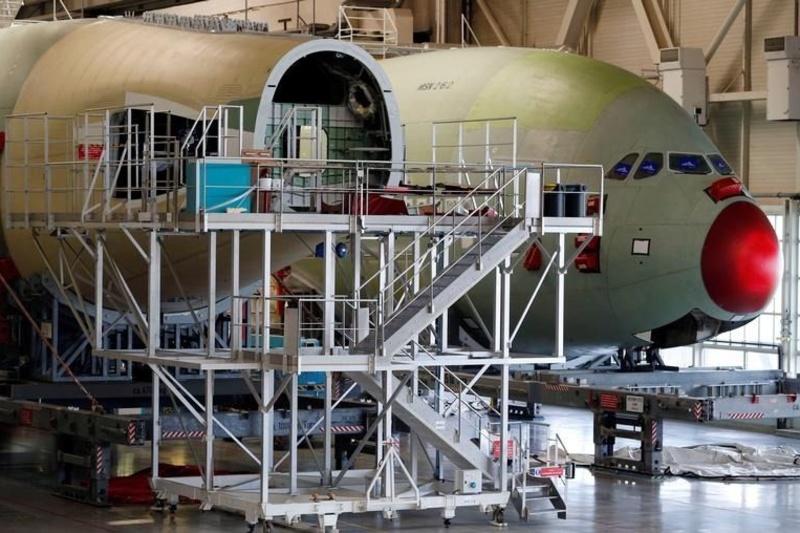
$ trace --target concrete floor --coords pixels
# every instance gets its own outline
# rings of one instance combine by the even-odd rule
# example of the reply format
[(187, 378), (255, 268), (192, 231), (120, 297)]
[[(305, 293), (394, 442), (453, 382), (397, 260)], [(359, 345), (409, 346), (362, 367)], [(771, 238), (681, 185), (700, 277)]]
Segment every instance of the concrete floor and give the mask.
[[(569, 484), (568, 519), (562, 522), (554, 517), (537, 517), (526, 523), (519, 521), (512, 509), (507, 512), (508, 531), (630, 531), (711, 532), (726, 531), (797, 531), (800, 526), (800, 481), (773, 481), (729, 483), (678, 478), (655, 480), (637, 476), (621, 476), (579, 468), (576, 478)], [(48, 459), (45, 439), (17, 433), (10, 439), (7, 432), (4, 439), (0, 435), (0, 451), (4, 465), (0, 473), (0, 531), (6, 533), (42, 531), (87, 533), (93, 531), (181, 532), (246, 531), (242, 517), (221, 512), (202, 513), (194, 506), (182, 506), (175, 515), (152, 513), (141, 505), (99, 509), (75, 503), (51, 495), (45, 484), (44, 467)], [(455, 533), (493, 531), (486, 516), (475, 510), (461, 510), (456, 516), (450, 529), (445, 530), (437, 511), (405, 512), (395, 522), (384, 521), (377, 515), (345, 515), (339, 519), (341, 532), (380, 531), (426, 532), (447, 531)], [(786, 445), (800, 449), (800, 441), (759, 433), (738, 431), (694, 424), (671, 422), (666, 427), (667, 445), (733, 442), (755, 446)], [(592, 452), (591, 416), (585, 411), (547, 407), (544, 414), (572, 452)], [(118, 469), (120, 475), (133, 472), (146, 462), (146, 454), (127, 451), (119, 456)], [(172, 461), (191, 458), (185, 449), (175, 445), (168, 454)]]

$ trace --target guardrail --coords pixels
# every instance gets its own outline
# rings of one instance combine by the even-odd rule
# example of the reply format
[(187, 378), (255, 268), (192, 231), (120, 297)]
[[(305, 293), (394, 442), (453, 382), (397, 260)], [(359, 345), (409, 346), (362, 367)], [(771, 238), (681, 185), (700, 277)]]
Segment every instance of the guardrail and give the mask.
[[(294, 356), (321, 354), (327, 343), (330, 352), (373, 354), (377, 352), (377, 342), (381, 335), (377, 316), (378, 308), (376, 299), (358, 299), (337, 296), (329, 299), (311, 296), (234, 296), (234, 305), (240, 306), (239, 321), (231, 322), (231, 345), (260, 352), (270, 352), (269, 345), (264, 349), (264, 339), (268, 334), (266, 328), (283, 330), (283, 349), (286, 354)], [(356, 346), (373, 332), (377, 332), (375, 349), (365, 352), (356, 350)], [(266, 315), (274, 304), (280, 307), (281, 321), (276, 321)], [(329, 304), (336, 320), (325, 323), (323, 310)]]
[(398, 30), (390, 9), (370, 7), (341, 5), (338, 11), (338, 24), (337, 39), (353, 42), (362, 42), (366, 41), (395, 47), (398, 43)]
[[(395, 164), (384, 160), (349, 160), (277, 158), (269, 151), (243, 150), (242, 106), (204, 106), (195, 123), (178, 137), (164, 133), (162, 123), (171, 119), (169, 113), (160, 113), (150, 104), (89, 110), (75, 117), (36, 114), (8, 116), (3, 187), (3, 216), (6, 227), (17, 228), (45, 227), (49, 232), (61, 225), (116, 224), (158, 225), (180, 229), (183, 222), (193, 222), (196, 231), (205, 231), (204, 217), (215, 212), (242, 215), (271, 213), (280, 216), (289, 213), (337, 214), (358, 217), (361, 224), (374, 214), (420, 215), (432, 218), (430, 234), (445, 234), (470, 224), (487, 224), (511, 216), (521, 216), (520, 206), (526, 203), (526, 183), (532, 174), (538, 174), (539, 200), (542, 210), (541, 232), (547, 232), (548, 217), (595, 216), (601, 228), (603, 204), (602, 166), (596, 165), (570, 165), (535, 162), (525, 163), (404, 162)], [(599, 205), (593, 215), (585, 213), (587, 200), (592, 194)], [(452, 143), (440, 138), (438, 150), (452, 150)], [(399, 186), (387, 188), (390, 179), (399, 177)], [(482, 143), (483, 149), (499, 141), (495, 139)], [(458, 184), (455, 177), (470, 177)]]

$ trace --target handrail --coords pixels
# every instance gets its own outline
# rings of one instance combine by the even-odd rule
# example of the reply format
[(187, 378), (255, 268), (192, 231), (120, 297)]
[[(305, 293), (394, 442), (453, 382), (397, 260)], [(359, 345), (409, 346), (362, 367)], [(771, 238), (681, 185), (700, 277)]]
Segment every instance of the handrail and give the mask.
[(181, 153), (184, 153), (199, 123), (205, 123), (205, 115), (207, 107), (208, 106), (204, 106), (190, 129), (188, 133), (186, 133), (184, 141), (181, 146)]
[(471, 36), (473, 41), (477, 44), (478, 48), (482, 46), (466, 16), (462, 12), (461, 17), (461, 44), (462, 48), (468, 46), (467, 40), (467, 36)]
[[(353, 6), (343, 5), (338, 8), (337, 23), (338, 28), (336, 36), (337, 40), (346, 40), (353, 42), (355, 38), (362, 37), (371, 38), (376, 34), (368, 29), (355, 27), (353, 21), (361, 21), (378, 22), (383, 26), (378, 31), (381, 37), (381, 44), (388, 45), (397, 45), (399, 32), (394, 19), (389, 13), (387, 8), (363, 6)], [(380, 13), (380, 20), (370, 16), (357, 16), (356, 12), (376, 13)]]
[(558, 433), (556, 433), (555, 436), (556, 441), (564, 452), (565, 456), (565, 458), (569, 458), (570, 455), (567, 449), (565, 444)]
[[(469, 390), (472, 390), (459, 376), (450, 370), (446, 367), (443, 368), (447, 374), (449, 372), (456, 381), (461, 385)], [(473, 393), (478, 399), (489, 411), (494, 412), (498, 416), (500, 416), (500, 412), (498, 411), (482, 398), (473, 391)], [(411, 339), (411, 343), (414, 344), (428, 356), (435, 361), (437, 359), (430, 352), (415, 339)], [(452, 392), (456, 392), (449, 388), (448, 388)]]
[[(438, 238), (438, 242), (447, 242), (448, 239), (457, 235), (457, 231), (473, 217), (478, 214), (479, 218), (479, 222), (482, 218), (479, 213), (482, 208), (488, 205), (490, 201), (501, 193), (520, 176), (524, 171), (526, 174), (528, 169), (523, 169), (515, 172), (511, 179), (505, 183), (492, 194), (488, 197), (484, 198), (481, 204), (477, 206), (457, 224), (452, 227), (449, 232)], [(484, 240), (509, 220), (514, 218), (513, 214), (509, 214), (502, 218), (492, 227), (479, 235), (477, 241), (466, 253), (482, 246)], [(396, 280), (401, 279), (411, 270), (415, 268), (421, 268), (428, 256), (427, 252), (421, 255), (419, 260), (400, 273), (395, 275), (395, 279), (383, 290), (385, 291), (393, 287)], [(435, 280), (451, 270), (455, 266), (456, 262), (452, 262), (440, 272), (436, 272), (436, 277), (431, 279), (426, 287), (432, 290)], [(504, 169), (500, 168), (490, 174), (486, 180), (490, 179)], [(392, 316), (385, 321), (388, 322), (395, 316), (400, 309), (397, 309)], [(422, 238), (423, 235), (429, 235), (429, 232), (424, 232), (415, 241)], [(432, 255), (436, 253), (433, 246), (429, 250)], [(463, 201), (471, 197), (468, 195), (461, 200)], [(432, 225), (429, 229), (436, 226)], [(420, 289), (421, 292), (426, 289)], [(479, 230), (481, 229), (480, 223)]]
[[(296, 105), (284, 114), (278, 125), (266, 143), (267, 148), (272, 149), (278, 141), (281, 135), (286, 132), (293, 118), (297, 120), (299, 112), (305, 111), (310, 112), (313, 118), (311, 119), (312, 123), (317, 123), (320, 119), (320, 107), (316, 106), (300, 105)], [(315, 134), (315, 141), (317, 141), (319, 136), (318, 130)], [(318, 147), (315, 151), (316, 156), (320, 156)], [(287, 158), (290, 159), (297, 159), (295, 158)]]
[[(460, 403), (461, 405), (466, 404), (467, 408), (481, 421), (486, 415), (478, 411), (468, 403), (463, 401), (458, 393), (447, 386), (447, 384), (443, 382), (430, 370), (425, 366), (419, 367), (432, 377), (435, 382), (440, 384), (446, 391), (454, 395), (456, 399), (454, 400)], [(473, 423), (467, 418), (467, 423), (479, 432), (483, 429), (479, 421), (477, 425)], [(436, 392), (425, 384), (422, 385), (431, 392), (436, 394)], [(461, 410), (459, 409), (458, 418), (459, 416), (459, 422), (464, 419), (461, 415)]]
[(288, 128), (288, 124), (291, 116), (295, 111), (297, 107), (293, 107), (292, 109), (283, 116), (276, 129), (270, 137), (266, 144), (267, 147), (272, 148), (277, 141), (279, 136)]
[(81, 219), (85, 221), (85, 216), (96, 209), (100, 205), (98, 204), (90, 208), (89, 209), (89, 204), (91, 197), (90, 191), (94, 189), (98, 177), (104, 161), (105, 153), (105, 149), (98, 160), (92, 179), (86, 192), (82, 209)]
[[(206, 157), (207, 153), (207, 144), (208, 134), (215, 120), (219, 123), (221, 118), (217, 109), (215, 110), (211, 117), (208, 118), (204, 108), (203, 130), (199, 141), (195, 147), (194, 154), (196, 159), (201, 145), (203, 148), (203, 157)], [(218, 134), (221, 129), (221, 123), (218, 127)]]
[[(410, 244), (395, 254), (395, 258), (407, 254), (417, 243), (421, 243), (424, 235), (430, 235), (435, 227), (440, 225), (446, 219), (454, 216), (464, 199), (470, 198), (479, 190), (485, 190), (484, 186), (499, 173), (504, 169), (499, 168), (494, 170), (481, 182), (464, 195), (459, 203), (431, 223), (424, 232), (420, 232), (420, 236), (416, 237)], [(361, 284), (360, 288), (363, 289), (370, 283), (374, 281), (384, 270), (390, 268), (387, 261), (387, 265), (380, 269)], [(469, 217), (473, 216), (474, 211), (468, 216), (456, 227), (459, 228)], [(421, 260), (427, 253), (420, 256)], [(396, 275), (397, 279), (402, 275)], [(434, 213), (436, 207), (434, 202)], [(434, 191), (436, 185), (434, 184)]]
[[(184, 154), (189, 146), (192, 136), (197, 131), (198, 126), (202, 124), (202, 132), (194, 151), (194, 157), (198, 158), (200, 147), (203, 147), (202, 157), (206, 157), (207, 141), (211, 127), (216, 121), (218, 125), (218, 150), (221, 156), (223, 152), (228, 152), (224, 143), (233, 136), (226, 135), (224, 129), (228, 124), (228, 118), (231, 110), (237, 110), (239, 117), (238, 138), (241, 149), (243, 133), (243, 121), (244, 115), (243, 106), (229, 105), (221, 104), (214, 106), (204, 105), (192, 126), (186, 134), (183, 142), (180, 147), (180, 153)], [(209, 110), (214, 110), (210, 117)]]
[[(21, 147), (5, 154), (3, 165), (15, 179), (4, 180), (4, 221), (13, 228), (68, 223), (70, 218), (103, 223), (142, 221), (140, 213), (173, 215), (153, 217), (147, 222), (173, 220), (175, 227), (190, 220), (180, 202), (188, 187), (187, 169), (205, 147), (209, 159), (222, 159), (233, 154), (235, 137), (243, 124), (235, 119), (242, 106), (203, 106), (184, 138), (155, 135), (154, 106), (138, 105), (104, 108), (64, 117), (39, 113), (12, 115), (7, 118), (8, 145)], [(301, 158), (275, 158), (273, 154), (248, 157), (246, 163), (288, 172), (317, 173), (327, 169), (343, 169), (343, 183), (301, 186), (304, 192), (318, 195), (330, 192), (342, 198), (340, 214), (347, 214), (356, 222), (365, 222), (371, 211), (365, 200), (373, 194), (382, 194), (381, 178), (372, 183), (369, 179), (397, 172), (406, 184), (434, 176), (430, 190), (427, 186), (409, 193), (425, 204), (432, 198), (435, 209), (426, 217), (420, 212), (413, 223), (421, 223), (421, 233), (404, 238), (397, 254), (377, 270), (367, 273), (359, 288), (363, 289), (390, 270), (401, 273), (380, 291), (388, 310), (397, 311), (418, 294), (411, 282), (411, 270), (422, 268), (423, 285), (466, 261), (457, 258), (470, 246), (459, 247), (460, 236), (467, 236), (479, 246), (486, 246), (486, 237), (514, 217), (524, 214), (519, 205), (527, 199), (520, 194), (526, 170), (557, 169), (601, 169), (599, 165), (535, 163), (522, 166), (497, 159), (494, 169), (478, 163), (368, 160), (344, 160)], [(292, 211), (292, 205), (285, 205), (286, 183), (280, 179), (280, 187), (273, 181), (269, 190), (278, 197), (270, 209), (277, 214), (276, 223), (282, 224), (281, 213)], [(285, 132), (293, 116), (302, 116), (304, 124), (313, 108), (295, 107), (279, 121), (278, 130), (271, 134), (273, 141)], [(441, 184), (466, 173), (469, 181), (457, 190), (442, 190)], [(454, 261), (445, 268), (430, 263), (440, 258), (443, 245)], [(197, 200), (196, 227), (202, 232), (203, 210), (210, 207)], [(43, 148), (54, 156), (41, 161), (31, 159), (30, 153)], [(47, 128), (46, 121), (68, 120), (67, 128)], [(195, 185), (197, 196), (217, 185)], [(434, 249), (424, 245), (412, 258), (411, 249), (429, 240)], [(235, 195), (256, 194), (251, 186), (246, 193), (237, 186)], [(125, 210), (125, 215), (111, 219), (108, 214)], [(9, 208), (11, 198), (17, 199), (17, 210)], [(492, 208), (490, 219), (481, 211), (486, 207)], [(304, 132), (302, 139), (313, 139), (313, 134)], [(441, 137), (441, 146), (453, 144)], [(487, 120), (453, 121), (485, 123)], [(602, 182), (599, 196), (602, 213)], [(501, 117), (490, 121), (513, 120)], [(540, 181), (547, 181), (543, 170)], [(219, 135), (213, 130), (219, 123)]]

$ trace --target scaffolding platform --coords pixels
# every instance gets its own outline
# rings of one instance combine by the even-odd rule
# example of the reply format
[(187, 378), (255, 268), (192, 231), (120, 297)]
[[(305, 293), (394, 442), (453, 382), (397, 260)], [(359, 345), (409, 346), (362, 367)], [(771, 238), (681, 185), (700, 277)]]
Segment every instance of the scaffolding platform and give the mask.
[[(38, 254), (98, 357), (148, 366), (152, 373), (152, 485), (161, 500), (174, 504), (182, 496), (201, 501), (204, 509), (218, 507), (242, 512), (249, 523), (280, 518), (292, 524), (306, 514), (317, 516), (321, 528), (334, 528), (341, 513), (380, 511), (389, 519), (402, 510), (438, 508), (447, 522), (461, 506), (481, 507), (500, 523), (510, 502), (527, 519), (533, 498), (545, 495), (560, 518), (566, 517), (564, 454), (548, 455), (544, 464), (530, 462), (531, 456), (546, 457), (532, 447), (530, 424), (509, 421), (510, 366), (564, 361), (564, 288), (567, 266), (602, 229), (603, 169), (598, 165), (516, 162), (516, 119), (499, 119), (513, 132), (510, 161), (435, 162), (343, 161), (300, 157), (305, 153), (320, 156), (319, 111), (290, 109), (264, 146), (245, 147), (241, 106), (205, 107), (190, 131), (203, 133), (192, 141), (155, 135), (155, 107), (135, 106), (117, 110), (92, 110), (80, 117), (9, 116), (4, 191), (6, 227), (31, 232)], [(526, 316), (511, 324), (511, 272), (521, 246), (537, 246), (553, 268), (557, 298), (553, 353), (514, 359), (512, 336)], [(162, 426), (161, 389), (202, 427), (205, 450), (201, 476), (163, 479), (158, 470)], [(484, 352), (461, 351), (447, 340), (448, 309), (488, 275), (495, 279), (492, 343)], [(221, 373), (239, 374), (260, 409), (261, 449), (254, 454), (215, 409), (215, 387)], [(341, 469), (333, 465), (334, 412), (356, 385), (376, 403), (377, 413)], [(316, 254), (324, 265), (318, 296), (273, 295), (269, 278), (293, 256)], [(298, 420), (299, 376), (305, 372), (324, 372), (324, 415), (309, 429)], [(259, 471), (251, 476), (214, 476), (214, 439), (230, 438)], [(452, 367), (477, 366), (479, 376), (494, 366), (501, 374), (499, 404), (491, 405), (453, 371)], [(284, 394), (289, 400), (289, 451), (276, 462), (273, 449), (275, 402)], [(317, 431), (323, 440), (317, 471), (302, 472), (298, 460), (299, 445), (309, 445)], [(166, 315), (180, 311), (188, 318), (196, 346), (182, 346), (173, 327)], [(137, 346), (112, 346), (107, 339), (112, 326), (122, 320), (137, 337)], [(204, 380), (203, 402), (193, 395), (172, 368), (197, 371)], [(353, 465), (371, 439), (375, 441), (375, 467), (356, 470)], [(411, 433), (409, 448), (399, 448), (393, 419), (401, 420)], [(590, 237), (567, 258), (566, 234), (584, 234)], [(424, 457), (433, 467), (432, 479), (422, 478), (419, 466)], [(272, 348), (273, 329), (283, 332), (283, 347)], [(568, 214), (562, 207), (571, 193), (575, 208)], [(333, 394), (343, 378), (350, 384), (342, 394)], [(129, 273), (134, 261), (142, 264), (141, 275)], [(346, 289), (337, 288), (337, 276), (350, 280)], [(446, 146), (440, 123), (437, 149)], [(600, 209), (586, 213), (590, 197)], [(486, 151), (493, 144), (486, 125)], [(282, 308), (277, 322), (269, 309)], [(530, 303), (540, 288), (531, 286)]]

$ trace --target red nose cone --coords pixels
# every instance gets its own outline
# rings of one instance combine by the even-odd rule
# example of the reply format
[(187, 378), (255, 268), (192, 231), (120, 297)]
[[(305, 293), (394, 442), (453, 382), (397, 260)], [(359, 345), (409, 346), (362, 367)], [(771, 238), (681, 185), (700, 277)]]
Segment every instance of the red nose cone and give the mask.
[(761, 209), (749, 202), (736, 202), (724, 209), (712, 224), (703, 246), (701, 264), (703, 281), (711, 299), (724, 310), (735, 313), (744, 314), (760, 311), (767, 304), (779, 281), (779, 247), (776, 235), (768, 219)]

